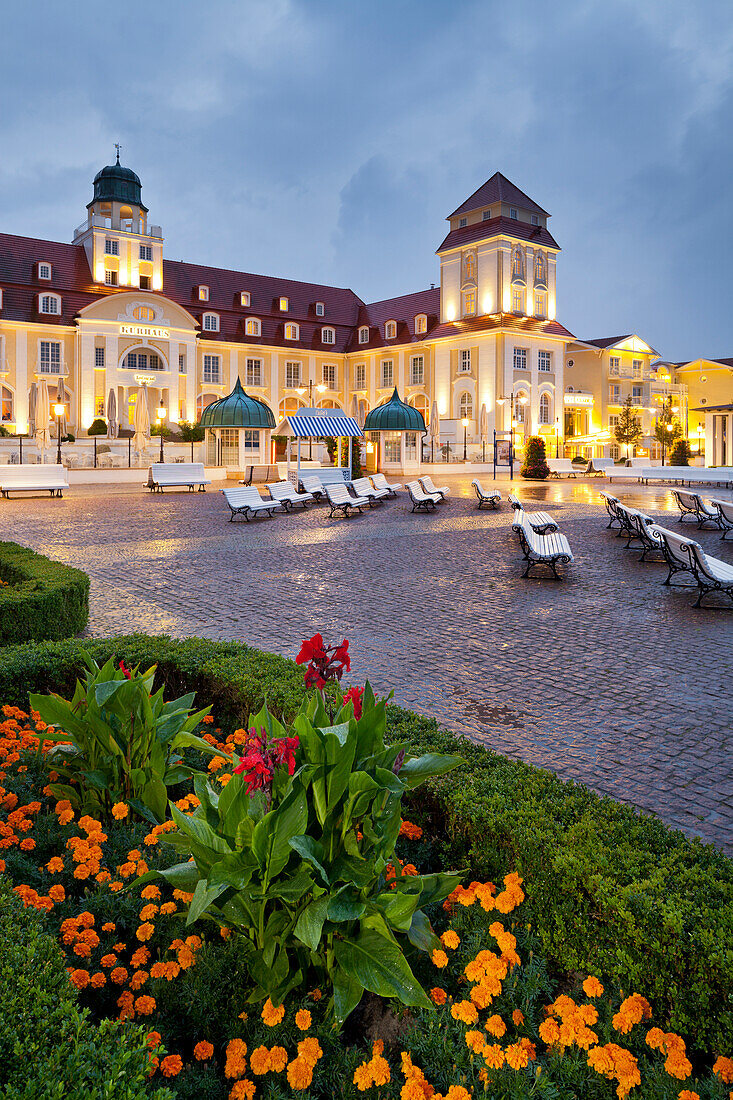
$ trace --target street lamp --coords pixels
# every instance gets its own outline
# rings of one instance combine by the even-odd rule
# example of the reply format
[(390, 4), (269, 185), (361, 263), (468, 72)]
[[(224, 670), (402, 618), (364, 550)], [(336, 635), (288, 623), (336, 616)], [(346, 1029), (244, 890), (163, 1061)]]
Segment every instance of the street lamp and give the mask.
[(698, 452), (697, 450), (698, 458), (701, 454), (701, 444), (705, 429), (703, 424), (699, 423), (697, 427), (698, 443)]
[[(316, 392), (321, 394), (326, 391), (327, 387), (322, 383), (317, 384), (312, 380), (308, 380), (308, 393), (309, 407), (312, 407), (312, 395), (315, 387)], [(296, 387), (296, 392), (301, 396), (305, 394), (306, 390), (305, 386)], [(312, 460), (312, 438), (309, 437), (309, 460)]]
[(556, 459), (559, 458), (559, 417), (556, 416), (555, 437), (556, 435)]
[(464, 429), (463, 462), (467, 461), (467, 428), (469, 421), (467, 417), (463, 417), (461, 421)]
[(65, 411), (65, 407), (63, 403), (56, 403), (54, 406), (54, 410), (57, 420), (57, 464), (61, 466), (61, 419)]
[(167, 414), (167, 412), (162, 397), (156, 413), (156, 417), (160, 434), (160, 458), (159, 460), (162, 464), (164, 460), (163, 445), (163, 423)]

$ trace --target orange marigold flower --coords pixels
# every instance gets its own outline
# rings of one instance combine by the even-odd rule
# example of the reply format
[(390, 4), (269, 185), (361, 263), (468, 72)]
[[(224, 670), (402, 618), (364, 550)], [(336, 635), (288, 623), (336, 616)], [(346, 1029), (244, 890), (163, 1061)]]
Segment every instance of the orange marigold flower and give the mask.
[(469, 1026), (475, 1024), (478, 1019), (478, 1012), (475, 1005), (470, 1000), (464, 1000), (454, 1003), (451, 1007), (451, 1014), (454, 1019), (459, 1020)]
[(64, 861), (61, 857), (55, 856), (50, 859), (46, 865), (46, 869), (52, 874), (61, 873), (64, 869)]
[(420, 827), (408, 821), (402, 821), (400, 826), (399, 835), (407, 838), (416, 840), (421, 838), (423, 834), (423, 829)]
[(512, 1014), (513, 1023), (518, 1027), (524, 1023), (525, 1018), (523, 1013), (519, 1009), (515, 1009)]
[(445, 990), (440, 987), (435, 987), (430, 990), (429, 995), (434, 1004), (438, 1005), (442, 1005), (446, 1003), (447, 997)]
[(485, 1046), (485, 1040), (483, 1034), (477, 1030), (469, 1030), (465, 1035), (465, 1040), (467, 1045), (475, 1054), (481, 1054)]
[(507, 1064), (513, 1069), (518, 1070), (526, 1067), (529, 1062), (529, 1053), (525, 1047), (520, 1043), (516, 1043), (507, 1047), (504, 1053)]
[(590, 976), (585, 979), (582, 987), (584, 992), (588, 997), (595, 998), (599, 997), (604, 993), (604, 988), (600, 981), (595, 976)]
[(484, 1047), (482, 1054), (484, 1061), (489, 1069), (500, 1069), (504, 1064), (505, 1059), (504, 1052), (498, 1044), (492, 1044)]
[(102, 957), (101, 962), (102, 967), (111, 968), (115, 966), (118, 960), (115, 954), (109, 953), (111, 954), (106, 954)]
[(550, 1046), (556, 1044), (560, 1039), (560, 1029), (556, 1020), (551, 1017), (541, 1023), (539, 1029), (539, 1036), (546, 1045)]
[(158, 886), (154, 884), (150, 884), (145, 886), (141, 893), (142, 898), (149, 900), (158, 900), (161, 896), (161, 892)]
[(167, 1077), (175, 1077), (181, 1072), (183, 1065), (182, 1058), (178, 1055), (168, 1055), (160, 1062), (160, 1072)]
[(432, 961), (436, 967), (441, 969), (446, 967), (448, 963), (448, 957), (444, 951), (438, 949), (434, 949), (431, 956)]
[(294, 1091), (303, 1091), (311, 1086), (313, 1075), (313, 1067), (309, 1061), (301, 1056), (297, 1056), (287, 1067), (287, 1076), (288, 1082)]
[(457, 933), (453, 930), (449, 929), (441, 935), (440, 939), (444, 946), (450, 949), (457, 949), (461, 941)]
[(495, 1037), (500, 1038), (506, 1033), (507, 1028), (505, 1023), (500, 1015), (496, 1014), (490, 1016), (485, 1025), (485, 1030)]
[(148, 941), (154, 932), (154, 925), (146, 921), (145, 923), (141, 924), (136, 931), (136, 936), (140, 942)]
[(112, 933), (116, 931), (116, 927), (115, 923), (110, 921), (102, 925), (102, 931)]
[(713, 1073), (721, 1078), (724, 1083), (729, 1084), (733, 1083), (733, 1058), (723, 1056), (719, 1056), (716, 1060), (713, 1066)]
[(140, 968), (146, 964), (150, 957), (150, 952), (148, 948), (144, 946), (140, 946), (132, 955), (130, 961), (131, 967)]
[(148, 979), (149, 975), (145, 970), (137, 969), (133, 974), (130, 980), (130, 988), (134, 991), (136, 991), (142, 987)]
[(298, 1056), (304, 1058), (309, 1061), (311, 1065), (315, 1066), (316, 1062), (322, 1057), (322, 1050), (318, 1039), (314, 1037), (309, 1037), (298, 1042)]
[(679, 1093), (678, 1100), (700, 1100), (700, 1096), (697, 1092), (690, 1090), (684, 1089)]
[(153, 1050), (161, 1045), (161, 1035), (158, 1031), (152, 1030), (147, 1035), (146, 1042), (148, 1047)]
[(90, 976), (87, 970), (81, 969), (74, 969), (71, 974), (71, 980), (78, 990), (83, 990), (90, 983)]
[(149, 921), (159, 912), (159, 906), (153, 903), (149, 903), (140, 911), (139, 918), (142, 921)]
[(306, 1009), (299, 1009), (295, 1015), (295, 1025), (302, 1031), (306, 1031), (311, 1027), (312, 1019), (310, 1011)]
[(129, 808), (127, 804), (123, 802), (118, 802), (113, 805), (112, 812), (113, 817), (117, 820), (123, 820), (129, 815)]
[(91, 949), (89, 945), (83, 942), (78, 942), (74, 944), (73, 951), (76, 955), (82, 958), (89, 958), (91, 954)]
[(65, 890), (62, 884), (56, 884), (51, 886), (48, 892), (53, 901), (59, 903), (65, 900)]
[(250, 1068), (253, 1073), (260, 1076), (269, 1072), (270, 1068), (270, 1050), (266, 1047), (262, 1045), (251, 1052), (250, 1059)]
[(254, 1082), (245, 1078), (235, 1083), (229, 1093), (229, 1100), (251, 1100), (254, 1096), (256, 1087)]
[(206, 1041), (200, 1041), (195, 1045), (193, 1053), (195, 1058), (199, 1061), (204, 1061), (208, 1060), (213, 1056), (214, 1048), (210, 1042)]
[(227, 1046), (226, 1051), (225, 1076), (231, 1078), (241, 1077), (246, 1071), (246, 1063), (247, 1045), (244, 1040), (238, 1038), (230, 1041)]
[(121, 985), (128, 979), (128, 970), (123, 967), (115, 967), (110, 974), (110, 980), (116, 984)]
[(152, 1014), (156, 1007), (156, 1002), (154, 998), (146, 995), (143, 995), (135, 999), (134, 1005), (135, 1011), (140, 1015), (144, 1016)]
[(99, 971), (93, 974), (91, 978), (91, 984), (94, 989), (103, 987), (106, 983), (106, 976), (103, 972)]
[(19, 848), (24, 851), (29, 851), (35, 849), (36, 845), (36, 841), (32, 838), (24, 838), (20, 843)]
[(270, 1051), (270, 1068), (271, 1072), (277, 1073), (281, 1072), (285, 1069), (288, 1062), (288, 1054), (286, 1048), (279, 1046), (273, 1046)]
[(272, 1004), (271, 1000), (269, 996), (262, 1010), (261, 1017), (266, 1025), (271, 1027), (277, 1025), (282, 1022), (285, 1013), (285, 1009), (283, 1004), (276, 1007)]
[(163, 903), (160, 907), (160, 913), (164, 915), (169, 915), (174, 913), (177, 911), (177, 907), (176, 902), (170, 901)]

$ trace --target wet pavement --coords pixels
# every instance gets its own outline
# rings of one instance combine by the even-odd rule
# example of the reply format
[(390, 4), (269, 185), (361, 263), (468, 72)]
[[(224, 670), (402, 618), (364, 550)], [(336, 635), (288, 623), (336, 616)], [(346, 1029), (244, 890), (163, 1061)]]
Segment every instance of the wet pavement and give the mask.
[[(730, 725), (733, 606), (695, 610), (693, 593), (662, 587), (666, 567), (643, 562), (608, 530), (599, 492), (603, 479), (517, 484), (520, 497), (554, 515), (577, 557), (561, 581), (521, 579), (521, 555), (511, 531), (506, 482), (498, 483), (506, 499), (499, 512), (476, 511), (469, 474), (444, 478), (452, 493), (433, 515), (412, 514), (403, 494), (358, 518), (329, 520), (323, 506), (256, 522), (231, 524), (220, 492), (149, 494), (136, 487), (74, 488), (60, 501), (37, 497), (12, 498), (0, 505), (0, 538), (12, 539), (90, 573), (90, 634), (101, 635), (135, 631), (236, 640), (293, 657), (302, 639), (320, 630), (327, 639), (350, 638), (355, 684), (368, 676), (379, 691), (395, 690), (396, 702), (437, 718), (442, 724), (511, 757), (518, 757), (658, 815), (668, 823), (733, 851), (733, 735)], [(614, 481), (613, 494), (677, 528), (677, 510), (667, 488)], [(716, 530), (695, 535), (707, 551), (733, 564), (733, 540), (723, 544)]]

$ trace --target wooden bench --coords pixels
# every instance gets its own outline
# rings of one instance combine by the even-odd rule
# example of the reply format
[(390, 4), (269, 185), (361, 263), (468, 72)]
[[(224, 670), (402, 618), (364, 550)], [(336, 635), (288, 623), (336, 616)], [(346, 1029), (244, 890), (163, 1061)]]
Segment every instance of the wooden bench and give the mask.
[(670, 489), (672, 494), (676, 501), (681, 514), (679, 518), (681, 524), (688, 515), (697, 520), (698, 529), (702, 528), (705, 523), (712, 523), (721, 528), (719, 509), (708, 507), (698, 493), (680, 489)]
[(348, 518), (353, 510), (358, 510), (360, 514), (364, 506), (368, 506), (370, 502), (368, 498), (360, 496), (355, 497), (350, 494), (346, 485), (335, 482), (324, 486), (326, 495), (330, 506), (329, 518), (333, 517), (338, 511), (342, 511), (345, 518)]
[(571, 563), (574, 559), (566, 536), (557, 531), (546, 534), (540, 534), (534, 530), (522, 508), (514, 511), (512, 527), (519, 538), (526, 564), (525, 570), (522, 574), (523, 579), (529, 577), (531, 569), (537, 565), (545, 565), (550, 567), (555, 580), (562, 579), (557, 571), (557, 565)]
[(679, 572), (689, 572), (694, 578), (698, 591), (698, 598), (693, 606), (699, 609), (705, 596), (713, 592), (719, 592), (733, 600), (733, 566), (716, 558), (707, 555), (700, 544), (666, 528), (656, 527), (655, 532), (661, 540), (670, 572), (663, 584), (670, 585), (672, 576)]
[(435, 485), (430, 474), (417, 478), (424, 492), (429, 495), (438, 495), (444, 501), (446, 497), (450, 492), (449, 486), (439, 487)]
[(558, 530), (558, 523), (546, 512), (541, 511), (530, 513), (525, 511), (522, 503), (514, 493), (510, 493), (508, 499), (513, 511), (522, 511), (527, 521), (537, 533), (542, 534), (549, 532)]
[(248, 523), (251, 515), (266, 514), (270, 517), (282, 505), (272, 500), (263, 500), (255, 486), (248, 487), (225, 488), (221, 490), (231, 511), (230, 523), (234, 520), (235, 515), (243, 515)]
[(64, 488), (68, 488), (68, 473), (63, 465), (22, 464), (3, 467), (0, 473), (0, 489), (4, 498), (9, 499), (10, 491), (42, 492), (48, 491), (52, 497), (62, 498)]
[(351, 488), (357, 496), (368, 498), (370, 506), (374, 506), (390, 496), (389, 490), (382, 488), (375, 488), (367, 477), (363, 477), (352, 482)]
[(471, 484), (476, 494), (478, 506), (479, 511), (485, 504), (495, 510), (502, 499), (500, 491), (496, 489), (485, 490), (478, 479), (473, 479)]
[(188, 487), (189, 491), (194, 491), (196, 484), (201, 492), (205, 491), (205, 486), (211, 484), (211, 480), (206, 478), (204, 463), (154, 463), (149, 467), (147, 487), (153, 492), (162, 492), (164, 487)]
[(733, 530), (733, 502), (710, 498), (709, 503), (718, 511), (719, 525), (723, 531), (722, 540), (726, 541), (728, 532)]
[(386, 477), (383, 473), (376, 473), (370, 476), (372, 483), (376, 489), (386, 489), (391, 496), (396, 497), (397, 491), (402, 489), (403, 487), (401, 483), (391, 483), (387, 482)]
[(571, 459), (561, 458), (547, 458), (546, 461), (550, 471), (550, 476), (557, 477), (564, 476), (573, 477), (577, 477), (578, 470), (573, 465)]
[(426, 493), (418, 480), (414, 480), (405, 484), (412, 504), (411, 512), (422, 511), (430, 511), (431, 508), (435, 510), (436, 505), (443, 499), (438, 492), (432, 493)]

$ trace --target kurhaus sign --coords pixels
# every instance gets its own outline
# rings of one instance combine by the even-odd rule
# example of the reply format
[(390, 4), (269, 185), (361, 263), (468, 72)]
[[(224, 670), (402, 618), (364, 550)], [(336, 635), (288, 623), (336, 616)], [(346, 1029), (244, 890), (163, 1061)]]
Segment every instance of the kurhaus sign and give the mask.
[(168, 329), (151, 326), (124, 324), (120, 324), (120, 335), (124, 336), (147, 337), (163, 339), (170, 339), (170, 333)]

